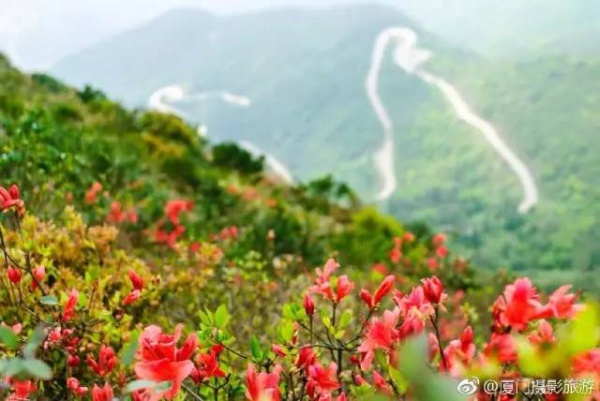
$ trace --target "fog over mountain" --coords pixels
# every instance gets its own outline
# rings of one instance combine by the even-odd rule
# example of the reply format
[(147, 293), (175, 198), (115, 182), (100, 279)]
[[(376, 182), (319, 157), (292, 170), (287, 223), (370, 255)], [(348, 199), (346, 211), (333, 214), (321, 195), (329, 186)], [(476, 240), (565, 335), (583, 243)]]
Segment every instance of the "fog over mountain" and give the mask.
[(280, 7), (288, 5), (315, 6), (319, 7), (337, 4), (349, 0), (231, 0), (225, 1), (203, 0), (174, 0), (166, 2), (161, 0), (91, 0), (87, 1), (69, 0), (58, 0), (50, 2), (43, 0), (0, 0), (0, 50), (9, 54), (14, 63), (23, 68), (31, 70), (45, 70), (65, 56), (88, 46), (96, 42), (146, 22), (171, 9), (190, 6), (204, 9), (217, 13), (240, 13), (263, 8)]
[[(155, 97), (189, 121), (205, 125), (211, 142), (232, 141), (258, 149), (287, 168), (296, 180), (307, 182), (327, 174), (350, 185), (362, 199), (405, 221), (425, 221), (438, 229), (454, 233), (464, 253), (485, 266), (500, 258), (504, 265), (523, 271), (533, 266), (587, 271), (600, 263), (600, 251), (591, 239), (599, 236), (599, 209), (600, 145), (599, 85), (600, 65), (597, 28), (589, 14), (596, 6), (588, 0), (575, 0), (565, 9), (563, 1), (526, 2), (508, 1), (486, 13), (478, 1), (450, 0), (456, 6), (442, 14), (437, 1), (428, 0), (410, 13), (376, 3), (347, 4), (315, 9), (289, 6), (250, 12), (218, 14), (194, 6), (170, 10), (138, 26), (106, 38), (62, 59), (48, 72), (80, 89), (88, 83), (130, 106), (146, 108)], [(391, 27), (395, 39), (379, 41)], [(415, 32), (415, 44), (405, 29)]]
[[(161, 0), (83, 0), (0, 0), (0, 50), (6, 52), (17, 65), (28, 70), (46, 70), (64, 57), (112, 36), (145, 23), (171, 9), (182, 7), (195, 7), (219, 14), (229, 14), (292, 6), (322, 8), (345, 3), (358, 3), (354, 0), (174, 0), (166, 2)], [(510, 56), (527, 54), (534, 48), (550, 52), (568, 49), (575, 53), (597, 52), (599, 48), (600, 25), (596, 20), (600, 12), (600, 2), (593, 0), (530, 0), (526, 1), (512, 0), (502, 1), (484, 0), (371, 0), (361, 3), (378, 3), (393, 6), (416, 21), (427, 30), (444, 38), (449, 43), (472, 49), (489, 56)], [(576, 40), (577, 46), (570, 45)]]

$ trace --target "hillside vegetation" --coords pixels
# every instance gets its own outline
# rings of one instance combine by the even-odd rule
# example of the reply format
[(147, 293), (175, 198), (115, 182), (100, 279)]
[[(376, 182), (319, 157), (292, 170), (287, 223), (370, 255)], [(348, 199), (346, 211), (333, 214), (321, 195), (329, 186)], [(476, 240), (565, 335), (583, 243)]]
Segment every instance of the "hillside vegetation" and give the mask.
[(487, 397), (475, 383), (509, 377), (519, 380), (517, 400), (529, 399), (539, 380), (576, 380), (568, 401), (599, 399), (600, 312), (591, 295), (584, 304), (567, 284), (543, 293), (526, 277), (516, 278), (501, 272), (493, 277), (477, 271), (449, 248), (446, 235), (432, 232), (423, 224), (407, 227), (371, 208), (362, 207), (349, 187), (326, 177), (293, 188), (264, 173), (263, 162), (232, 144), (209, 145), (178, 117), (152, 112), (129, 111), (94, 89), (75, 90), (46, 75), (23, 75), (0, 57), (0, 173), (0, 378), (0, 398), (8, 400), (160, 401), (164, 400), (263, 401), (382, 401), (387, 400), (464, 401), (469, 393)]
[[(221, 18), (195, 10), (174, 11), (154, 21), (63, 60), (53, 71), (73, 85), (93, 84), (131, 105), (144, 106), (151, 93), (164, 85), (181, 84), (190, 94), (222, 89), (251, 98), (250, 108), (233, 107), (217, 100), (176, 103), (194, 121), (208, 125), (209, 136), (216, 140), (249, 140), (287, 165), (298, 178), (308, 181), (329, 173), (352, 187), (363, 202), (370, 202), (380, 185), (372, 157), (383, 141), (383, 132), (363, 90), (375, 37), (388, 26), (406, 26), (417, 30), (420, 46), (435, 52), (427, 67), (456, 85), (475, 110), (499, 128), (500, 134), (532, 171), (542, 196), (539, 205), (527, 216), (516, 211), (521, 194), (518, 180), (480, 134), (456, 118), (454, 112), (439, 91), (395, 66), (389, 53), (380, 75), (380, 94), (394, 122), (397, 192), (377, 208), (406, 221), (425, 221), (437, 229), (452, 233), (451, 242), (482, 267), (507, 267), (521, 271), (552, 270), (556, 274), (567, 274), (587, 289), (597, 288), (593, 276), (600, 262), (597, 243), (598, 210), (597, 170), (600, 147), (597, 136), (598, 83), (600, 74), (597, 52), (592, 49), (576, 56), (556, 46), (550, 56), (542, 46), (521, 61), (490, 59), (448, 46), (393, 9), (364, 5), (313, 11), (288, 9)], [(539, 16), (540, 27), (557, 18), (559, 6)], [(577, 35), (564, 33), (561, 40), (572, 41)], [(534, 44), (534, 33), (523, 41)], [(568, 20), (560, 29), (570, 32)]]
[[(4, 307), (0, 312), (0, 395), (9, 399), (56, 399), (127, 400), (194, 399), (270, 401), (417, 399), (431, 401), (465, 398), (455, 392), (456, 380), (466, 374), (498, 378), (507, 369), (534, 377), (545, 377), (546, 368), (559, 378), (597, 374), (587, 361), (596, 357), (598, 338), (588, 335), (599, 323), (596, 307), (577, 305), (567, 286), (542, 299), (526, 277), (507, 285), (488, 316), (487, 306), (511, 279), (503, 273), (493, 278), (476, 275), (465, 260), (450, 253), (444, 234), (432, 234), (424, 224), (407, 229), (392, 218), (360, 205), (351, 189), (326, 177), (298, 187), (285, 186), (263, 172), (263, 162), (232, 144), (209, 145), (179, 118), (152, 112), (132, 112), (109, 100), (103, 93), (87, 87), (79, 92), (46, 75), (23, 75), (0, 58), (0, 115), (2, 147), (0, 170), (8, 183), (0, 188), (2, 269), (0, 295)], [(565, 324), (552, 351), (534, 336), (554, 328), (544, 319)], [(529, 347), (520, 349), (517, 361), (510, 344), (526, 332), (531, 338)], [(313, 267), (321, 266), (311, 287)], [(583, 395), (598, 390), (592, 385)]]

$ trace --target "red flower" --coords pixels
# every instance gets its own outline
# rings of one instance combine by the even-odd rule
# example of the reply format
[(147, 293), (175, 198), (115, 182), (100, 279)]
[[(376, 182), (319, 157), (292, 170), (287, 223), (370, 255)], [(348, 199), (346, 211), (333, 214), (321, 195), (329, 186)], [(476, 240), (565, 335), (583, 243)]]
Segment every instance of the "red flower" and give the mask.
[(351, 292), (354, 287), (354, 283), (351, 282), (345, 274), (338, 279), (336, 287), (336, 293), (334, 301), (338, 303), (346, 296)]
[(328, 282), (330, 278), (333, 273), (340, 265), (333, 259), (328, 259), (322, 270), (319, 268), (316, 269), (317, 277), (316, 281), (316, 285), (320, 285)]
[(111, 386), (107, 383), (105, 383), (104, 387), (99, 387), (99, 386), (95, 384), (92, 390), (92, 401), (112, 401), (113, 397), (113, 390)]
[(438, 247), (444, 245), (447, 239), (446, 235), (442, 233), (437, 233), (439, 234), (434, 235), (432, 239), (432, 244), (433, 242), (434, 247)]
[(79, 366), (80, 362), (81, 362), (79, 357), (75, 355), (68, 355), (67, 358), (67, 365), (70, 367), (74, 367)]
[(87, 358), (88, 365), (93, 369), (95, 373), (102, 377), (106, 376), (113, 370), (116, 365), (117, 361), (116, 355), (113, 349), (109, 346), (101, 345), (99, 353), (99, 357), (97, 363), (90, 354)]
[(262, 373), (257, 373), (255, 367), (249, 363), (246, 374), (246, 391), (245, 396), (250, 401), (280, 401), (280, 392), (278, 386), (280, 378), (281, 366), (276, 365), (272, 373), (260, 372)]
[(428, 338), (428, 359), (430, 363), (433, 362), (433, 361), (439, 352), (439, 343), (434, 333), (429, 333)]
[(439, 267), (439, 263), (435, 258), (431, 257), (432, 258), (427, 258), (426, 261), (427, 266), (431, 271), (435, 271)]
[(287, 353), (284, 348), (280, 345), (276, 344), (272, 344), (271, 346), (271, 350), (277, 355), (281, 357), (286, 357)]
[(306, 294), (303, 301), (303, 306), (305, 311), (308, 316), (313, 316), (315, 312), (315, 306), (314, 302), (310, 296), (311, 295)]
[(28, 400), (30, 395), (36, 390), (35, 386), (31, 380), (23, 381), (12, 379), (12, 387), (14, 392), (8, 397), (7, 401), (19, 401)]
[(337, 373), (337, 365), (332, 362), (327, 369), (318, 362), (308, 367), (308, 373), (309, 377), (307, 386), (311, 389), (315, 389), (319, 395), (328, 395), (332, 391), (338, 389), (340, 385), (336, 377)]
[(80, 386), (80, 381), (73, 377), (69, 377), (67, 380), (67, 386), (70, 391), (75, 395), (77, 396), (81, 396), (85, 395), (88, 391), (87, 387)]
[(102, 190), (102, 186), (99, 182), (95, 182), (86, 193), (85, 196), (85, 202), (88, 204), (92, 204), (97, 202), (97, 194)]
[(47, 333), (47, 337), (46, 341), (43, 348), (47, 348), (51, 345), (56, 344), (62, 341), (63, 337), (63, 331), (61, 327), (55, 327), (55, 328), (48, 331)]
[(366, 290), (363, 289), (360, 294), (361, 298), (370, 309), (372, 309), (379, 305), (383, 297), (392, 291), (394, 285), (395, 279), (395, 275), (388, 275), (382, 282), (378, 288), (373, 296)]
[(31, 283), (31, 287), (34, 291), (37, 287), (37, 282), (41, 282), (40, 283), (44, 280), (45, 276), (45, 267), (43, 266), (36, 266), (32, 271), (33, 275), (35, 279)]
[(8, 267), (7, 272), (8, 279), (14, 284), (16, 285), (21, 281), (22, 275), (20, 270), (12, 267)]
[(383, 263), (377, 263), (372, 267), (373, 271), (383, 276), (387, 275), (387, 268), (385, 264)]
[(78, 290), (72, 289), (69, 294), (66, 302), (63, 308), (62, 317), (62, 321), (65, 322), (69, 321), (74, 315), (75, 309), (77, 305), (79, 299), (79, 295)]
[(600, 349), (596, 348), (585, 352), (575, 357), (572, 364), (572, 369), (575, 374), (580, 375), (586, 373), (593, 373), (599, 376), (600, 372)]
[(464, 373), (460, 368), (470, 365), (476, 353), (476, 348), (473, 342), (473, 332), (471, 327), (467, 326), (461, 335), (460, 339), (451, 341), (444, 350), (445, 361), (447, 362), (449, 366), (444, 366), (440, 363), (440, 368), (450, 371), (454, 376), (458, 376)]
[(496, 326), (512, 327), (515, 330), (520, 331), (525, 330), (529, 322), (541, 316), (543, 309), (539, 301), (539, 296), (536, 289), (528, 278), (519, 278), (512, 284), (506, 286), (503, 295), (498, 298), (493, 306), (493, 314), (496, 321)]
[(397, 263), (400, 261), (402, 254), (401, 250), (398, 248), (393, 248), (390, 252), (389, 254), (390, 260), (393, 263)]
[(443, 294), (443, 284), (435, 275), (430, 278), (426, 279), (422, 279), (424, 295), (427, 300), (433, 304), (438, 304), (442, 302), (445, 298), (447, 294)]
[(225, 377), (226, 375), (224, 371), (220, 367), (217, 358), (217, 354), (213, 349), (209, 353), (203, 354), (199, 354), (196, 359), (198, 366), (191, 372), (191, 376), (195, 383), (200, 384), (205, 380), (214, 377)]
[(502, 334), (492, 333), (490, 341), (484, 348), (484, 355), (489, 356), (493, 356), (497, 358), (500, 363), (509, 363), (517, 360), (516, 340), (509, 334)]
[(448, 249), (444, 246), (439, 246), (435, 251), (437, 257), (441, 259), (446, 258), (448, 254)]
[(355, 375), (354, 379), (357, 386), (361, 386), (365, 385), (370, 387), (370, 385), (362, 376), (357, 374), (358, 375)]
[(235, 226), (229, 226), (231, 227), (226, 227), (222, 229), (218, 235), (219, 239), (223, 241), (231, 239), (235, 239), (239, 234), (239, 229)]
[(13, 184), (7, 191), (4, 187), (0, 187), (0, 211), (4, 211), (12, 208), (16, 208), (18, 215), (24, 215), (25, 213), (24, 202), (20, 198), (19, 188)]
[(122, 223), (125, 219), (125, 214), (122, 210), (120, 203), (116, 201), (113, 201), (110, 206), (110, 210), (107, 219), (108, 222), (117, 224)]
[(552, 317), (560, 319), (568, 319), (573, 317), (575, 313), (582, 309), (583, 305), (579, 304), (575, 304), (576, 296), (575, 294), (567, 294), (571, 287), (571, 285), (563, 285), (556, 290), (552, 295), (550, 295), (548, 304), (543, 307), (538, 317), (550, 318)]
[(301, 367), (307, 368), (311, 365), (315, 363), (316, 359), (316, 355), (311, 347), (304, 347), (299, 350), (297, 359), (295, 363), (298, 368), (303, 368)]
[(174, 248), (177, 241), (186, 230), (184, 226), (180, 225), (176, 225), (171, 231), (168, 232), (162, 229), (163, 223), (159, 223), (155, 233), (156, 242), (163, 243), (172, 248)]
[(137, 375), (141, 379), (159, 382), (169, 381), (173, 384), (170, 389), (158, 393), (152, 389), (147, 390), (159, 400), (161, 395), (168, 399), (172, 399), (179, 391), (183, 380), (190, 375), (194, 368), (194, 364), (190, 359), (197, 346), (197, 339), (195, 334), (191, 334), (185, 341), (182, 347), (178, 349), (177, 344), (181, 336), (182, 326), (178, 324), (173, 335), (163, 333), (161, 328), (157, 326), (150, 326), (146, 328), (139, 338), (140, 351), (138, 353), (139, 362), (135, 364), (134, 369)]
[(139, 290), (141, 291), (144, 287), (144, 282), (143, 280), (135, 270), (131, 269), (129, 272), (129, 278), (134, 288), (134, 289)]
[(397, 307), (393, 312), (388, 310), (384, 311), (382, 318), (373, 318), (369, 328), (361, 344), (357, 350), (365, 355), (361, 364), (361, 369), (365, 370), (370, 367), (374, 356), (375, 350), (380, 349), (387, 352), (391, 352), (395, 342), (399, 337), (399, 333), (396, 327), (398, 323), (400, 315), (400, 311)]
[(123, 300), (122, 303), (126, 306), (131, 304), (135, 302), (141, 298), (141, 292), (138, 290), (134, 290), (126, 296)]
[(136, 224), (138, 221), (138, 215), (134, 207), (130, 208), (126, 211), (126, 219), (129, 223), (134, 224)]
[(329, 259), (326, 263), (322, 272), (320, 268), (315, 269), (318, 275), (314, 285), (309, 290), (314, 293), (318, 293), (322, 295), (327, 299), (335, 303), (339, 303), (343, 298), (349, 294), (354, 287), (354, 285), (345, 275), (338, 278), (335, 285), (335, 291), (331, 286), (331, 275), (340, 265), (332, 259)]
[(360, 293), (360, 297), (363, 301), (370, 309), (374, 308), (374, 305), (372, 296), (368, 290), (364, 289), (362, 289)]
[(545, 320), (540, 320), (539, 324), (538, 331), (533, 333), (528, 336), (528, 339), (533, 343), (538, 345), (547, 344), (554, 344), (556, 340), (554, 336), (554, 332), (552, 327), (550, 323)]
[(413, 287), (409, 294), (402, 296), (399, 294), (394, 295), (394, 300), (400, 309), (401, 313), (401, 316), (406, 318), (412, 310), (418, 314), (426, 317), (433, 314), (435, 311), (431, 303), (425, 296), (425, 292), (423, 286)]
[(382, 393), (390, 396), (394, 393), (393, 392), (391, 388), (384, 378), (379, 372), (375, 371), (373, 371), (373, 382), (377, 390)]
[(170, 220), (172, 224), (176, 226), (180, 224), (179, 215), (180, 217), (181, 212), (188, 211), (192, 210), (193, 206), (193, 201), (177, 200), (170, 200), (165, 204), (164, 213), (166, 217)]

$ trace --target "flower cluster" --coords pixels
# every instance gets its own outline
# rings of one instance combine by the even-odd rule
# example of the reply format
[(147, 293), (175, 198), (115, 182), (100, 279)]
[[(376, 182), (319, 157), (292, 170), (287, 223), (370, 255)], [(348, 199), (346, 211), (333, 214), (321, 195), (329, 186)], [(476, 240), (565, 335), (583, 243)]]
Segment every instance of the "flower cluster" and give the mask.
[(186, 229), (182, 223), (180, 217), (183, 212), (189, 212), (193, 207), (193, 202), (182, 200), (172, 200), (167, 202), (164, 208), (164, 212), (165, 218), (158, 222), (155, 235), (157, 243), (164, 243), (170, 247), (174, 247), (179, 238), (183, 235)]
[[(17, 187), (1, 193), (5, 215), (10, 224), (0, 226), (2, 265), (0, 298), (7, 306), (0, 311), (0, 398), (11, 400), (67, 399), (101, 401), (125, 400), (142, 401), (193, 399), (268, 401), (439, 400), (450, 398), (443, 390), (467, 377), (501, 380), (521, 378), (519, 392), (535, 384), (536, 379), (592, 378), (597, 382), (582, 399), (591, 400), (600, 398), (600, 313), (594, 304), (580, 304), (568, 284), (545, 296), (527, 277), (511, 280), (490, 303), (488, 320), (485, 311), (470, 312), (468, 290), (453, 287), (443, 278), (456, 273), (450, 266), (445, 235), (438, 234), (428, 239), (420, 260), (407, 253), (407, 246), (418, 239), (408, 232), (394, 239), (389, 264), (378, 262), (368, 273), (347, 268), (343, 275), (339, 259), (331, 258), (315, 270), (314, 278), (298, 277), (301, 296), (276, 306), (280, 314), (264, 316), (269, 324), (246, 338), (229, 312), (244, 308), (244, 299), (214, 308), (207, 306), (208, 291), (200, 291), (187, 276), (178, 281), (178, 271), (168, 266), (161, 269), (112, 249), (116, 236), (110, 227), (88, 228), (69, 211), (68, 232), (25, 215)], [(183, 259), (209, 266), (223, 265), (214, 280), (231, 280), (235, 289), (245, 286), (235, 260), (224, 260), (223, 250), (210, 243), (195, 242), (178, 246), (183, 229), (182, 214), (192, 211), (192, 203), (176, 199), (167, 203), (158, 229), (172, 228), (162, 242), (176, 248), (174, 264)], [(480, 400), (524, 400), (518, 391), (512, 394), (477, 391), (471, 397)], [(276, 269), (256, 292), (273, 292), (284, 284), (285, 277)], [(212, 239), (223, 245), (241, 236), (237, 226), (228, 226)], [(95, 186), (88, 191), (87, 199), (93, 201), (102, 187)], [(111, 208), (115, 224), (121, 223), (120, 207)], [(414, 276), (414, 266), (423, 266), (427, 277)], [(174, 308), (183, 297), (200, 301)], [(258, 259), (250, 257), (247, 265), (257, 269)], [(547, 394), (545, 400), (563, 399), (555, 394)]]

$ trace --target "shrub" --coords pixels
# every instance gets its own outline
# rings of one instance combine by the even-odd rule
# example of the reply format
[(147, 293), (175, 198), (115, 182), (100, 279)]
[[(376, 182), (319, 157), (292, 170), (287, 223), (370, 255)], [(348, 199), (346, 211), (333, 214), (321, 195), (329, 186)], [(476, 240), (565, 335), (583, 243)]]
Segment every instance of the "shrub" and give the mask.
[[(598, 399), (600, 315), (595, 304), (578, 304), (566, 285), (545, 297), (526, 277), (511, 281), (489, 305), (491, 330), (477, 322), (484, 310), (474, 310), (468, 300), (479, 290), (464, 278), (465, 262), (451, 257), (443, 234), (420, 240), (408, 231), (394, 239), (386, 261), (381, 261), (369, 272), (343, 269), (335, 259), (330, 259), (312, 275), (289, 275), (290, 268), (304, 269), (300, 259), (237, 249), (234, 245), (243, 234), (237, 227), (227, 227), (207, 241), (190, 242), (179, 235), (166, 242), (161, 239), (186, 224), (194, 205), (184, 200), (170, 200), (156, 221), (145, 246), (135, 248), (132, 233), (136, 231), (138, 214), (112, 202), (105, 223), (89, 226), (71, 206), (53, 221), (44, 221), (28, 213), (17, 187), (0, 188), (0, 207), (3, 219), (0, 229), (1, 283), (0, 336), (0, 392), (9, 399), (58, 399), (125, 400), (194, 399), (271, 401), (278, 400), (458, 400), (470, 395), (479, 399), (532, 399), (539, 395), (540, 383), (553, 384), (555, 394), (544, 394), (545, 399)], [(102, 189), (99, 184), (89, 189), (87, 199), (97, 208)], [(506, 394), (510, 382), (516, 395)]]

